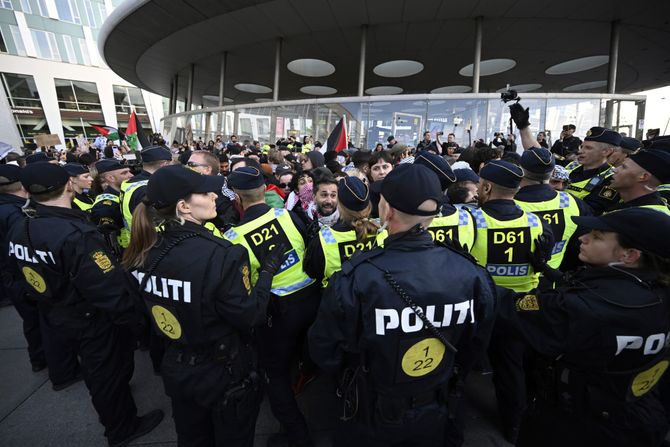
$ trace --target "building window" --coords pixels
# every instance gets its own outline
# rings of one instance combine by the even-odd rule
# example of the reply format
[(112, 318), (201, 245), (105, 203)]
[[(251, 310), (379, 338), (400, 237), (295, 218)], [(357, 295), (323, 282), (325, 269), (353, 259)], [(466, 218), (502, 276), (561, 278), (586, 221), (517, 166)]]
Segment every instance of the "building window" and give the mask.
[(68, 35), (63, 35), (65, 49), (66, 51), (66, 56), (67, 62), (74, 64), (77, 64), (76, 54), (74, 48), (73, 42), (72, 41), (72, 37)]
[(85, 39), (84, 39), (78, 38), (79, 46), (82, 56), (84, 66), (85, 65), (91, 65), (91, 61), (87, 45)]
[(18, 56), (25, 56), (27, 55), (25, 47), (18, 27), (14, 25), (9, 25), (11, 33), (17, 52)]
[(151, 125), (144, 100), (140, 88), (129, 86), (122, 86), (114, 85), (113, 88), (114, 99), (116, 108), (117, 120), (120, 123), (128, 121), (130, 114), (134, 109), (140, 122), (145, 130), (151, 130)]
[(29, 0), (21, 0), (21, 8), (23, 12), (28, 14), (32, 14), (32, 9)]
[(55, 36), (53, 33), (45, 31), (31, 29), (31, 34), (37, 51), (38, 57), (51, 60), (57, 61), (61, 60)]
[(75, 80), (59, 79), (54, 79), (59, 107), (61, 112), (61, 119), (63, 123), (64, 138), (74, 138), (81, 135), (87, 138), (95, 138), (97, 132), (87, 123), (104, 123), (105, 120), (103, 115), (96, 83)]
[(2, 35), (2, 31), (0, 28), (0, 52), (6, 53), (8, 52), (6, 43), (4, 37), (3, 33)]
[(37, 0), (38, 10), (39, 10), (39, 14), (44, 17), (49, 17), (48, 10), (46, 4), (46, 0)]
[(97, 3), (102, 23), (106, 19), (107, 15), (107, 9), (104, 3)]
[(55, 0), (56, 7), (58, 12), (58, 15), (61, 20), (77, 24), (81, 24), (81, 20), (79, 12), (76, 1), (72, 0)]
[(87, 19), (89, 26), (93, 28), (97, 28), (97, 23), (93, 8), (91, 1), (92, 0), (84, 0), (84, 5)]
[(34, 143), (33, 137), (38, 134), (51, 134), (50, 130), (47, 124), (36, 85), (32, 76), (22, 74), (0, 73), (0, 82), (2, 85), (13, 113), (16, 125), (22, 138), (26, 144)]
[(11, 1), (12, 0), (0, 0), (0, 6), (3, 8), (12, 10), (13, 8)]

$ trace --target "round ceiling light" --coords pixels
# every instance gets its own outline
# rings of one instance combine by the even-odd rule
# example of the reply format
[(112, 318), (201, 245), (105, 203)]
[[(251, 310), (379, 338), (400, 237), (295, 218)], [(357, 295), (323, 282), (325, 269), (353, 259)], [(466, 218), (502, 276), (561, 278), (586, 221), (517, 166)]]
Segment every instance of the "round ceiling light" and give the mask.
[(590, 56), (567, 61), (554, 65), (546, 69), (545, 73), (551, 75), (558, 75), (575, 73), (588, 70), (594, 68), (607, 64), (609, 61), (609, 56), (605, 55), (599, 55), (597, 56)]
[(601, 80), (599, 81), (595, 81), (577, 84), (563, 88), (563, 91), (568, 92), (574, 92), (587, 90), (603, 88), (607, 85), (607, 80)]
[(334, 66), (328, 62), (318, 59), (298, 59), (290, 62), (287, 65), (288, 70), (298, 75), (310, 77), (321, 77), (331, 75), (336, 71)]
[[(202, 99), (203, 98), (205, 100), (214, 102), (218, 103), (219, 100), (219, 96), (217, 95), (203, 95)], [(230, 98), (226, 97), (224, 97), (224, 103), (230, 103), (234, 102), (234, 100)]]
[[(536, 90), (542, 88), (542, 84), (532, 83), (528, 84), (522, 84), (510, 86), (509, 88), (518, 92), (528, 92)], [(507, 90), (507, 87), (499, 89), (495, 92), (500, 93), (501, 93)]]
[(334, 88), (326, 86), (305, 86), (300, 88), (300, 92), (311, 95), (331, 95), (337, 93), (337, 90)]
[(403, 89), (399, 87), (393, 86), (380, 86), (376, 87), (372, 87), (365, 90), (365, 93), (369, 95), (393, 95), (402, 93)]
[[(516, 66), (516, 62), (511, 59), (490, 59), (480, 61), (480, 76), (486, 76), (501, 73), (510, 70)], [(473, 77), (473, 64), (469, 64), (458, 71), (461, 76)]]
[(466, 93), (472, 90), (472, 86), (460, 85), (456, 85), (452, 86), (447, 86), (438, 88), (431, 90), (430, 94), (451, 93)]
[(234, 85), (235, 89), (244, 92), (258, 94), (267, 94), (272, 92), (271, 88), (262, 85), (247, 83), (239, 83)]
[(391, 78), (397, 78), (411, 76), (424, 70), (424, 65), (420, 62), (409, 60), (393, 60), (377, 65), (373, 70), (374, 73), (379, 76)]

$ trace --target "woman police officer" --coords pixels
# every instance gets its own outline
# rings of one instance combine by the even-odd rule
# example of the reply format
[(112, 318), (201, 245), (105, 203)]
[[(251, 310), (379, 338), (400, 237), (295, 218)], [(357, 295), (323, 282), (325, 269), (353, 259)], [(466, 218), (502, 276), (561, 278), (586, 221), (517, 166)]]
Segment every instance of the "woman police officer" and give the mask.
[(308, 276), (321, 281), (324, 288), (328, 285), (328, 281), (331, 275), (341, 269), (342, 262), (350, 258), (353, 253), (358, 250), (370, 249), (375, 246), (375, 239), (379, 226), (369, 220), (371, 209), (368, 186), (358, 177), (350, 176), (340, 180), (338, 187), (338, 200), (339, 220), (332, 227), (324, 226), (320, 229), (318, 236), (313, 238), (309, 243), (306, 250), (304, 269)]
[(256, 419), (261, 395), (256, 374), (256, 355), (251, 338), (254, 326), (264, 321), (272, 277), (281, 263), (281, 249), (268, 256), (263, 262), (258, 282), (252, 289), (248, 256), (244, 248), (215, 237), (203, 226), (206, 221), (216, 216), (216, 195), (213, 191), (218, 187), (214, 177), (204, 176), (180, 165), (171, 165), (158, 170), (149, 180), (145, 199), (134, 211), (130, 246), (124, 251), (123, 264), (137, 280), (155, 330), (167, 342), (161, 370), (166, 392), (171, 398), (179, 446), (204, 446), (217, 445), (252, 446)]
[(592, 231), (580, 237), (580, 260), (589, 265), (566, 277), (565, 284), (552, 290), (539, 290), (499, 297), (499, 321), (514, 327), (545, 358), (534, 366), (538, 392), (535, 402), (521, 426), (517, 446), (607, 445), (612, 446), (659, 446), (668, 430), (656, 385), (669, 365), (666, 349), (666, 339), (670, 326), (670, 242), (665, 236), (670, 230), (670, 216), (651, 209), (631, 208), (595, 217), (572, 217), (577, 224)]

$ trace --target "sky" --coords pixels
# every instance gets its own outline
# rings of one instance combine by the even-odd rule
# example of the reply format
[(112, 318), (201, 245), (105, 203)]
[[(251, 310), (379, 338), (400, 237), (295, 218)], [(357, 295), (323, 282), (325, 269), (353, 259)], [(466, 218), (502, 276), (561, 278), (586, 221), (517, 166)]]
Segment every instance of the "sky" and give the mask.
[(647, 96), (644, 129), (645, 134), (648, 129), (656, 128), (660, 128), (660, 135), (667, 135), (670, 131), (670, 86), (660, 88), (641, 92), (635, 94), (643, 95)]

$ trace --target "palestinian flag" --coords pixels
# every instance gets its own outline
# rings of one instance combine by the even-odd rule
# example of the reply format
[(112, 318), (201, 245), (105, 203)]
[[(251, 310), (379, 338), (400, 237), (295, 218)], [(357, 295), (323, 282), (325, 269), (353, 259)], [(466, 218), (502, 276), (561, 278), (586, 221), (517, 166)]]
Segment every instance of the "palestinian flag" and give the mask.
[(348, 140), (346, 131), (345, 120), (344, 115), (332, 131), (324, 147), (324, 152), (329, 151), (333, 151), (340, 152), (348, 148)]
[(130, 116), (127, 127), (126, 132), (126, 140), (129, 147), (132, 151), (139, 150), (143, 149), (138, 138), (138, 127), (137, 118), (135, 112), (133, 111)]
[(103, 136), (109, 140), (113, 141), (122, 140), (122, 135), (116, 128), (109, 126), (102, 126), (89, 123), (89, 125), (95, 129)]

